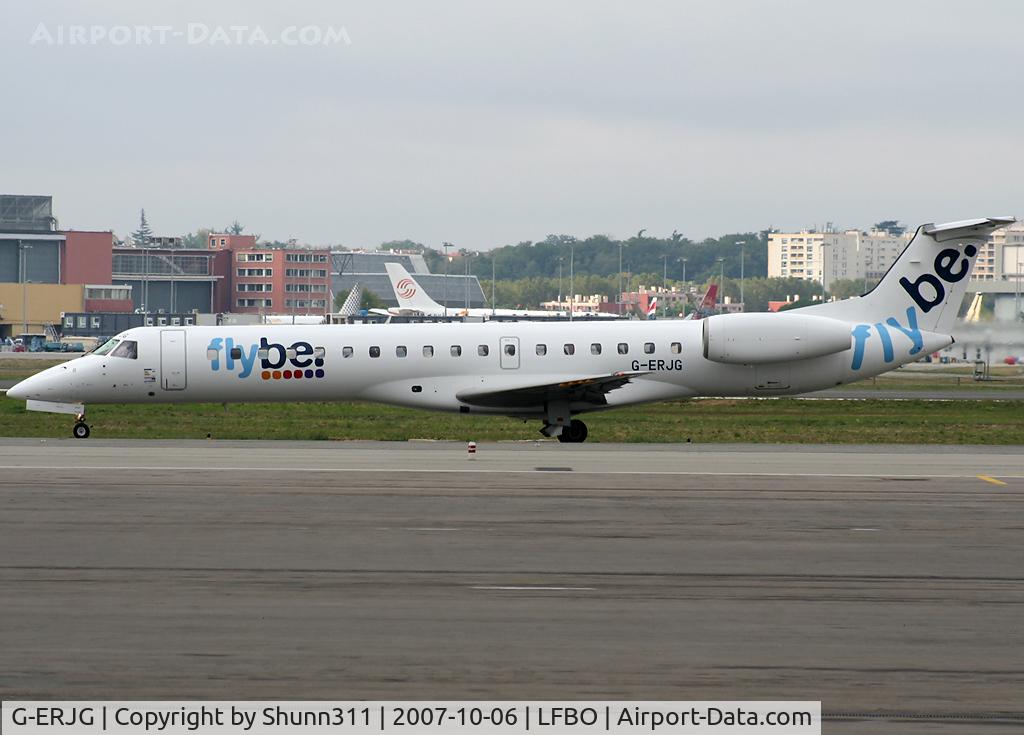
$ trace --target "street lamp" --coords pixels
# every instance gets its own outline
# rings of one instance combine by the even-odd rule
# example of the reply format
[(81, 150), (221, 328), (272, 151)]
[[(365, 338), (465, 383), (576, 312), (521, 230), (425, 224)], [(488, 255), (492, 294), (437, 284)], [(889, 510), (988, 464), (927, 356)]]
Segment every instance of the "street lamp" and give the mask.
[(469, 280), (471, 272), (471, 260), (472, 254), (468, 252), (464, 256), (466, 261), (465, 266), (465, 307), (468, 312), (470, 305), (470, 291)]
[(447, 242), (442, 243), (444, 253), (445, 265), (444, 290), (444, 316), (447, 317), (448, 286), (448, 278), (450, 259), (448, 255), (448, 248), (453, 246)]
[(735, 243), (741, 247), (740, 290), (740, 303), (744, 305), (744, 311), (745, 311), (744, 288), (744, 275), (745, 253), (745, 241), (740, 240)]
[(686, 270), (687, 258), (684, 257), (679, 259), (683, 267), (682, 278), (684, 285), (684, 289), (687, 283)]
[(558, 259), (559, 268), (558, 277), (558, 296), (559, 310), (561, 309), (562, 299), (562, 271), (564, 256), (559, 256)]
[[(570, 283), (569, 306), (569, 319), (572, 323), (574, 315), (574, 247), (572, 243), (570, 243), (570, 272), (569, 277)], [(620, 272), (620, 280), (621, 278), (621, 270)]]
[(724, 306), (724, 257), (717, 258), (720, 265), (720, 299), (719, 303)]
[(21, 266), (21, 277), (23, 296), (22, 312), (23, 322), (23, 333), (28, 333), (27, 310), (27, 285), (29, 282), (27, 278), (27, 257), (24, 251), (33, 249), (31, 245), (28, 245), (19, 239), (18, 243)]
[(623, 243), (620, 239), (619, 244), (619, 270), (618, 291), (618, 295), (617, 299), (618, 305), (617, 313), (621, 316), (622, 310), (623, 277)]

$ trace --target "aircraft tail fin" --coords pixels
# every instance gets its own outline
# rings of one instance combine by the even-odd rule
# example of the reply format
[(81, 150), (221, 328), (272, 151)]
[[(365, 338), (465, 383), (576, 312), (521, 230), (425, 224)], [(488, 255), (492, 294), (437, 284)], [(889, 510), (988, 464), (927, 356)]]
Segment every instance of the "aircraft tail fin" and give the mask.
[(939, 224), (921, 225), (907, 246), (873, 290), (859, 297), (803, 308), (800, 312), (865, 323), (883, 322), (890, 318), (901, 318), (912, 312), (918, 329), (951, 335), (980, 247), (992, 232), (1015, 222), (1014, 217), (991, 217)]
[(339, 309), (338, 314), (343, 317), (353, 316), (358, 313), (362, 299), (363, 288), (361, 284), (357, 282), (353, 286), (346, 299)]
[(395, 263), (384, 263), (400, 308), (426, 312), (443, 310), (443, 306), (432, 299), (423, 288), (408, 272), (402, 265)]
[(705, 318), (714, 314), (714, 310), (717, 298), (718, 285), (713, 283), (708, 286), (709, 287), (701, 300), (690, 314), (685, 317), (686, 320), (699, 320)]

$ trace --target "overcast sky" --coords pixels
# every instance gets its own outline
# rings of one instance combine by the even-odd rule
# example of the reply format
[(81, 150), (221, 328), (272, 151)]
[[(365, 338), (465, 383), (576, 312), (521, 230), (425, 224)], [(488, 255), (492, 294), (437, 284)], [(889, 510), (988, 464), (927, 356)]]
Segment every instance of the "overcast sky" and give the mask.
[[(76, 2), (11, 2), (0, 8), (0, 140), (0, 193), (53, 194), (56, 214), (64, 228), (132, 230), (143, 206), (157, 234), (176, 234), (237, 219), (264, 238), (360, 246), (400, 238), (479, 249), (556, 234), (629, 236), (639, 230), (699, 237), (737, 231), (822, 224), (863, 227), (895, 217), (909, 224), (1024, 212), (1024, 95), (1022, 91), (1024, 2), (727, 2), (418, 2), (117, 2)], [(169, 26), (185, 35), (160, 44), (56, 43), (71, 26)], [(349, 41), (317, 46), (274, 43), (289, 26), (343, 29)], [(210, 42), (217, 27), (259, 27), (270, 43)], [(196, 36), (208, 30), (208, 42), (188, 43), (188, 23)]]

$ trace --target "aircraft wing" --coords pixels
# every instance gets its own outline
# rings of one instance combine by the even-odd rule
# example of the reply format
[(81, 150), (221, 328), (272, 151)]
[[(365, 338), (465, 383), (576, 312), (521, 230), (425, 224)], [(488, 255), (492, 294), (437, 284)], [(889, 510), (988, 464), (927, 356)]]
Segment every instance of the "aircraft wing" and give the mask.
[(459, 392), (455, 397), (464, 403), (484, 407), (519, 407), (536, 406), (552, 400), (565, 400), (573, 403), (584, 402), (596, 405), (607, 405), (606, 394), (613, 390), (620, 388), (635, 378), (649, 373), (646, 372), (616, 372), (616, 373), (550, 383), (527, 384), (482, 390), (473, 389)]

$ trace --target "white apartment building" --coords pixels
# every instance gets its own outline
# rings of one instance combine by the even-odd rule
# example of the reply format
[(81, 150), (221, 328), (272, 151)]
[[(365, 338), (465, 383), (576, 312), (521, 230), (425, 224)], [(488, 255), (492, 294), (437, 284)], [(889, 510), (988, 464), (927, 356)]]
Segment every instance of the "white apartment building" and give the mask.
[(806, 230), (800, 232), (770, 233), (768, 245), (768, 276), (817, 281), (827, 289), (833, 281), (841, 279), (859, 280), (880, 278), (908, 243), (910, 234), (895, 237), (885, 232), (873, 231), (868, 234), (855, 229), (842, 232), (819, 232)]

